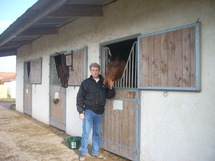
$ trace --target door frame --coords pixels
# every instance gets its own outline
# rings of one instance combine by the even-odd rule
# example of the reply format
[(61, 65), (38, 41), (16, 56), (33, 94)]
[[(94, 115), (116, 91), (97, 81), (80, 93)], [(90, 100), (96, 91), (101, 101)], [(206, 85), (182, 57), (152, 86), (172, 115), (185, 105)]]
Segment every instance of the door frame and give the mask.
[[(65, 52), (61, 52), (59, 53), (51, 54), (49, 57), (49, 124), (52, 126), (64, 131), (66, 131), (66, 91), (65, 87), (64, 90), (59, 92), (60, 91), (52, 91), (52, 87), (59, 87), (61, 86), (60, 83), (52, 83), (52, 74), (54, 74), (52, 70), (55, 70), (53, 69), (52, 68), (52, 59), (53, 57), (59, 55), (57, 54), (62, 54)], [(63, 122), (57, 121), (59, 120), (52, 120), (51, 115), (51, 108), (52, 102), (51, 97), (53, 92), (58, 92), (62, 94), (63, 92), (64, 96), (63, 103), (64, 107), (62, 107), (63, 109), (63, 113), (64, 117)], [(62, 127), (58, 126), (57, 124), (60, 124), (64, 126)], [(55, 123), (56, 121), (56, 125)]]
[[(141, 107), (140, 103), (141, 97), (141, 91), (137, 88), (125, 89), (120, 88), (115, 90), (117, 91), (119, 90), (124, 91), (128, 91), (128, 92), (132, 90), (132, 91), (136, 91), (136, 93), (137, 95), (135, 100), (129, 100), (136, 102), (136, 136), (135, 145), (136, 145), (135, 149), (131, 149), (131, 148), (126, 147), (124, 148), (132, 151), (137, 153), (135, 158), (129, 158), (118, 153), (113, 151), (110, 152), (112, 152), (116, 154), (135, 161), (140, 161), (140, 152), (141, 134), (140, 136), (141, 128)], [(107, 45), (124, 41), (131, 39), (135, 39), (135, 37), (138, 41), (138, 37), (142, 34), (136, 34), (134, 35), (133, 35), (117, 39), (102, 43), (100, 43), (99, 52), (100, 53), (99, 58), (100, 63), (101, 67), (102, 70), (103, 68), (103, 60), (105, 55), (103, 52), (103, 47), (105, 47)], [(138, 55), (137, 44), (136, 47), (136, 59), (138, 62)], [(117, 143), (111, 142), (108, 143), (112, 143), (114, 145), (118, 145), (121, 147), (123, 147), (124, 146)], [(110, 151), (110, 150), (103, 147), (100, 147), (106, 150)], [(116, 99), (119, 100), (126, 101), (126, 99)], [(138, 78), (138, 72), (137, 74), (137, 80)]]
[[(31, 60), (27, 60), (29, 61), (24, 61), (24, 65), (23, 69), (24, 73), (23, 80), (23, 113), (27, 114), (31, 116), (32, 116), (32, 85), (29, 81), (29, 76), (27, 76), (29, 71), (28, 70), (28, 66), (27, 68), (28, 62), (29, 64)], [(30, 107), (28, 108), (27, 109), (31, 109), (29, 110), (30, 111), (26, 110), (26, 98), (27, 100), (26, 96), (26, 92), (29, 93), (30, 91), (30, 104), (29, 102)], [(25, 86), (30, 86), (28, 87)]]

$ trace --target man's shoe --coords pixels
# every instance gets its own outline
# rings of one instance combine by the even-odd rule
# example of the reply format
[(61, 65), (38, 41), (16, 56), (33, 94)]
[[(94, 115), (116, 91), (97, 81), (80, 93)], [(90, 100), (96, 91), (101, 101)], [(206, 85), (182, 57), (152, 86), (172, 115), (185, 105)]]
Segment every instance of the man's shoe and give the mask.
[(81, 155), (79, 158), (79, 161), (85, 161), (86, 160), (86, 156), (85, 155)]
[(98, 159), (104, 159), (104, 156), (100, 154), (96, 154), (98, 155), (93, 155), (93, 157), (96, 157)]

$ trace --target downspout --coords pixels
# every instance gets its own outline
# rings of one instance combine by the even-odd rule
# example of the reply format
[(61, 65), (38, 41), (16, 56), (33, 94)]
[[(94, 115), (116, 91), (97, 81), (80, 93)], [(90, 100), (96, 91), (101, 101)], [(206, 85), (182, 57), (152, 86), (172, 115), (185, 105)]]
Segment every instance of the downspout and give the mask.
[[(4, 45), (6, 43), (17, 36), (17, 35), (21, 33), (39, 20), (43, 17), (49, 14), (66, 3), (68, 1), (66, 0), (50, 0), (50, 4), (45, 11), (44, 9), (43, 12), (39, 14), (37, 14), (37, 16), (31, 18), (30, 22), (23, 24), (24, 25), (19, 28), (20, 29), (15, 30), (15, 33), (10, 34), (6, 39), (1, 42), (0, 41), (0, 46)], [(40, 1), (41, 1), (43, 4), (44, 0), (40, 0), (39, 2), (36, 3), (40, 3)]]

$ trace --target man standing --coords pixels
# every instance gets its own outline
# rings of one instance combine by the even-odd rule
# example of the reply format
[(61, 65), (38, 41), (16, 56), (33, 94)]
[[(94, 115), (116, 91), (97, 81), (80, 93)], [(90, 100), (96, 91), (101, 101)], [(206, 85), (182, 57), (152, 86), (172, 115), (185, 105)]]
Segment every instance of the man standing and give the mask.
[(82, 137), (82, 141), (81, 145), (80, 150), (81, 155), (79, 159), (81, 161), (85, 160), (88, 150), (87, 145), (88, 147), (88, 140), (91, 129), (93, 129), (92, 140), (92, 150), (91, 155), (99, 159), (103, 159), (103, 156), (99, 153), (101, 136), (101, 123), (104, 111), (104, 107), (106, 103), (106, 98), (113, 98), (115, 95), (115, 91), (113, 87), (114, 83), (113, 81), (109, 86), (109, 88), (105, 88), (103, 84), (103, 77), (99, 74), (100, 70), (100, 66), (96, 63), (91, 63), (90, 68), (91, 76), (83, 81), (81, 84), (80, 88), (77, 95), (77, 109), (79, 113), (79, 118), (84, 121), (83, 122), (82, 129), (83, 127)]

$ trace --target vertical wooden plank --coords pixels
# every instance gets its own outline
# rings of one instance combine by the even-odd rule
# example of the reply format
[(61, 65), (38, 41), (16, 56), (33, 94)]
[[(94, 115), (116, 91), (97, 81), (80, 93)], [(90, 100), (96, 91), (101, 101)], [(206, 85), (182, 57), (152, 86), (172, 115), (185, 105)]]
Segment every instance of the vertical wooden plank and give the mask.
[[(127, 105), (123, 100), (123, 106), (122, 117), (124, 121), (123, 122), (122, 127), (122, 131), (123, 135), (122, 136), (122, 140), (121, 145), (126, 146), (128, 146), (128, 130), (127, 132), (128, 128), (128, 124), (129, 118), (127, 110)], [(126, 156), (127, 154), (126, 155), (127, 151), (125, 149), (121, 149), (121, 154)]]
[[(107, 116), (108, 110), (108, 108), (107, 108), (106, 107), (104, 114), (103, 113), (102, 127), (102, 138), (105, 139), (107, 138), (107, 134), (105, 130), (107, 128), (104, 128), (109, 126), (107, 126), (108, 124), (108, 119), (107, 121), (108, 114)], [(101, 143), (105, 148), (107, 146), (105, 141), (102, 141)], [(108, 100), (106, 104), (107, 106), (108, 107), (108, 102)]]
[(160, 64), (161, 48), (161, 35), (159, 34), (157, 35), (155, 35), (153, 41), (154, 39), (153, 45), (154, 43), (154, 52), (152, 54), (152, 77), (153, 75), (152, 82), (152, 86), (159, 86), (161, 85), (160, 74)]
[[(119, 128), (120, 132), (119, 135), (120, 137), (119, 144), (123, 145), (123, 142), (124, 140), (123, 141), (124, 135), (123, 131), (122, 133), (123, 127), (123, 123), (125, 119), (123, 116), (123, 111), (120, 111), (120, 117), (118, 118), (120, 121)], [(123, 153), (123, 149), (121, 148), (119, 152), (121, 155)]]
[(190, 77), (191, 81), (191, 85), (189, 86), (193, 87), (196, 87), (196, 56), (195, 52), (196, 54), (195, 47), (195, 27), (191, 27), (190, 30), (190, 44), (191, 52), (190, 50), (191, 58), (191, 79)]
[(183, 54), (183, 87), (190, 87), (191, 83), (190, 75), (192, 74), (190, 72), (191, 68), (191, 56), (190, 51), (191, 53), (190, 44), (190, 35), (189, 28), (184, 28), (186, 29), (182, 29), (182, 38)]
[[(112, 134), (114, 130), (113, 127), (113, 107), (111, 107), (111, 103), (109, 101), (108, 107), (109, 105), (108, 109), (109, 108), (107, 115), (108, 114), (107, 120), (108, 118), (108, 129), (107, 127), (106, 131), (108, 135), (108, 136), (107, 140), (112, 141), (113, 141), (113, 137)], [(112, 144), (108, 144), (110, 149), (113, 150), (113, 148)]]
[(148, 79), (149, 75), (148, 70), (148, 63), (149, 59), (148, 55), (149, 53), (148, 49), (149, 51), (148, 41), (148, 37), (144, 37), (140, 39), (140, 52), (139, 57), (140, 69), (139, 73), (140, 71), (140, 76), (139, 80), (140, 78), (139, 82), (140, 86), (148, 86)]
[(167, 86), (172, 87), (174, 87), (174, 72), (175, 74), (174, 70), (175, 66), (174, 67), (175, 61), (174, 63), (175, 57), (175, 48), (174, 35), (174, 31), (170, 32), (168, 32), (167, 35), (167, 59), (168, 63), (167, 80), (168, 84), (167, 82)]
[(129, 134), (129, 130), (128, 132), (129, 128), (129, 120), (130, 122), (129, 118), (128, 103), (127, 105), (124, 101), (123, 106), (123, 114), (124, 118), (127, 118), (125, 119), (124, 119), (123, 126), (124, 140), (123, 145), (128, 147), (129, 145), (129, 139), (128, 141)]
[[(131, 103), (131, 107), (133, 108), (129, 109), (132, 111), (131, 119), (133, 120), (130, 122), (133, 122), (133, 126), (131, 123), (131, 128), (130, 132), (132, 136), (131, 143), (132, 141), (131, 147), (135, 149), (136, 148), (138, 147), (138, 138), (137, 138), (138, 136), (137, 131), (139, 130), (135, 129), (138, 127), (137, 116), (137, 106), (136, 102), (129, 102)], [(131, 153), (133, 157), (134, 159), (136, 155), (135, 153)]]
[(146, 86), (153, 86), (152, 84), (153, 76), (154, 76), (152, 72), (153, 70), (153, 63), (152, 65), (153, 61), (153, 57), (152, 57), (154, 54), (153, 55), (154, 51), (154, 45), (153, 36), (150, 36), (146, 39), (148, 39), (148, 43), (147, 41), (148, 47), (147, 45), (148, 51), (147, 55), (148, 59), (148, 85)]
[[(113, 142), (119, 143), (120, 137), (121, 132), (120, 132), (119, 128), (120, 122), (119, 111), (118, 110), (114, 110), (113, 112), (114, 114), (115, 122), (114, 126), (116, 127), (114, 127), (115, 131), (114, 134), (115, 132), (115, 141)], [(119, 151), (119, 147), (118, 149), (115, 145), (116, 149), (116, 151), (120, 152)]]
[(167, 82), (168, 82), (167, 78), (168, 74), (168, 70), (169, 66), (168, 68), (167, 55), (168, 46), (167, 44), (168, 40), (167, 33), (163, 33), (165, 34), (161, 34), (161, 59), (160, 66), (161, 64), (160, 68), (161, 84), (162, 87), (166, 87), (168, 86)]
[[(112, 128), (111, 132), (112, 130), (111, 135), (111, 141), (116, 143), (117, 142), (116, 139), (116, 127), (117, 129), (116, 124), (116, 114), (114, 110), (112, 108), (112, 116), (111, 114), (112, 120)], [(118, 148), (116, 146), (112, 146), (112, 150), (114, 151), (118, 151), (116, 149)]]
[(177, 30), (176, 32), (175, 30), (175, 62), (174, 60), (175, 64), (175, 75), (174, 86), (177, 87), (182, 87), (183, 71), (182, 65), (183, 63), (182, 46), (182, 34), (181, 30)]
[(129, 147), (134, 148), (135, 148), (136, 142), (133, 140), (136, 140), (136, 103), (132, 102), (127, 102), (128, 104), (128, 110), (130, 115), (129, 116), (130, 121), (129, 122)]
[[(102, 132), (103, 130), (102, 134), (102, 138), (106, 140), (110, 139), (108, 137), (108, 135), (107, 128), (104, 127), (109, 127), (109, 117), (108, 119), (109, 115), (108, 114), (110, 109), (109, 105), (109, 101), (107, 101), (107, 102), (104, 115), (103, 118), (103, 123)], [(107, 142), (104, 141), (103, 144), (104, 147), (107, 147)]]
[[(108, 126), (108, 130), (106, 130), (106, 131), (108, 135), (108, 139), (109, 141), (113, 141), (113, 135), (112, 134), (114, 130), (113, 127), (113, 115), (112, 111), (113, 111), (112, 107), (110, 105), (110, 101), (108, 105), (109, 107), (107, 108), (111, 108), (110, 109), (108, 113), (108, 121), (109, 119)], [(113, 146), (112, 145), (108, 143), (108, 147), (112, 150), (113, 150)]]

